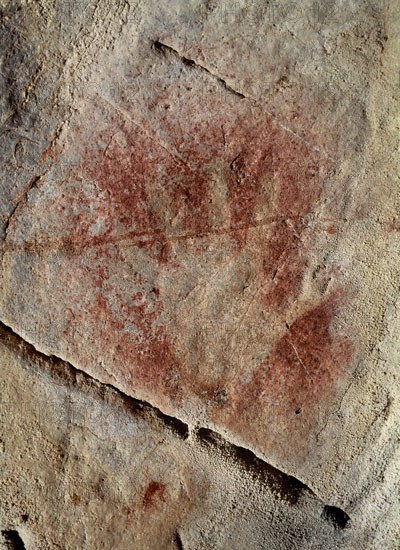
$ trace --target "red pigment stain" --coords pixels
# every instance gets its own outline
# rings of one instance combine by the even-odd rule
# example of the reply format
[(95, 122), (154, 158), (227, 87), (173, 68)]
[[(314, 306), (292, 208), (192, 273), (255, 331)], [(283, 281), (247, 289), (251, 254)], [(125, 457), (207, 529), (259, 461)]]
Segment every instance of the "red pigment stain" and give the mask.
[(250, 383), (241, 388), (241, 393), (237, 397), (237, 403), (230, 421), (231, 425), (240, 424), (242, 415), (249, 417), (258, 416), (263, 409), (272, 407), (272, 423), (282, 416), (287, 419), (287, 425), (294, 423), (294, 415), (301, 414), (301, 424), (308, 422), (314, 413), (315, 406), (332, 398), (337, 380), (343, 375), (355, 349), (349, 339), (342, 336), (333, 336), (330, 328), (333, 320), (344, 300), (343, 293), (338, 291), (301, 315), (295, 321), (277, 341), (270, 351), (266, 359), (256, 368)]
[(143, 508), (148, 509), (153, 507), (160, 502), (165, 502), (165, 495), (166, 489), (165, 485), (159, 482), (152, 481), (145, 490), (142, 501)]
[[(131, 365), (133, 374), (138, 369), (143, 387), (151, 390), (162, 387), (168, 366), (174, 364), (175, 360), (170, 348), (166, 331), (164, 326), (156, 326), (155, 323), (162, 311), (162, 305), (157, 296), (157, 288), (151, 293), (154, 297), (150, 299), (140, 293), (132, 294), (132, 300), (127, 299), (115, 290), (111, 282), (106, 279), (101, 279), (101, 290), (92, 306), (91, 315), (95, 315), (97, 325), (100, 329), (100, 336), (102, 341), (113, 353), (111, 360), (118, 356), (117, 368), (113, 367), (114, 375), (116, 375), (119, 363), (123, 375), (127, 364)], [(135, 327), (135, 335), (129, 334), (125, 329), (125, 324), (128, 319)], [(118, 305), (120, 311), (117, 316), (111, 307), (114, 299)], [(132, 284), (141, 278), (137, 273), (132, 273)], [(105, 298), (109, 290), (113, 293), (111, 299)]]
[(331, 225), (329, 225), (323, 230), (327, 233), (332, 235), (336, 233), (337, 231), (336, 227)]
[[(84, 163), (82, 167), (84, 175), (97, 183), (101, 189), (107, 193), (109, 200), (104, 213), (111, 222), (108, 230), (100, 237), (88, 237), (88, 244), (93, 245), (118, 240), (119, 236), (124, 239), (134, 236), (137, 246), (150, 250), (155, 242), (162, 243), (158, 256), (169, 257), (165, 229), (171, 219), (179, 218), (179, 227), (187, 234), (195, 234), (209, 230), (208, 192), (209, 180), (204, 158), (195, 147), (187, 149), (190, 136), (179, 136), (179, 127), (168, 130), (168, 134), (175, 139), (173, 146), (168, 148), (155, 132), (147, 131), (124, 117), (118, 117), (114, 112), (114, 117), (110, 117), (109, 125), (99, 135), (91, 137), (97, 143), (102, 143), (103, 147), (90, 148), (82, 136), (78, 138), (83, 146)], [(159, 206), (152, 200), (157, 194), (166, 202), (167, 206)], [(84, 234), (75, 235), (78, 242), (85, 238)], [(169, 209), (169, 220), (165, 219), (165, 208)], [(180, 151), (185, 144), (185, 153)], [(191, 130), (196, 134), (196, 127)]]
[(398, 220), (394, 220), (388, 224), (388, 227), (389, 231), (398, 232), (400, 232), (400, 221)]
[[(320, 153), (273, 122), (271, 118), (244, 100), (228, 99), (221, 93), (196, 97), (187, 94), (184, 110), (173, 110), (173, 97), (167, 93), (152, 100), (151, 111), (160, 107), (160, 115), (137, 122), (116, 109), (109, 114), (101, 129), (93, 131), (89, 140), (88, 129), (96, 127), (96, 105), (92, 106), (85, 115), (83, 126), (76, 130), (75, 146), (83, 162), (74, 175), (93, 181), (106, 197), (97, 207), (96, 215), (104, 219), (104, 229), (96, 235), (91, 234), (87, 214), (80, 214), (69, 235), (76, 251), (96, 246), (96, 264), (88, 269), (98, 295), (89, 312), (90, 323), (96, 323), (105, 346), (112, 349), (122, 370), (132, 373), (132, 386), (170, 395), (177, 400), (177, 383), (185, 396), (195, 393), (201, 397), (212, 394), (225, 406), (254, 415), (266, 398), (280, 401), (282, 407), (289, 410), (307, 407), (311, 410), (317, 402), (327, 398), (351, 356), (351, 346), (347, 340), (332, 338), (329, 328), (340, 304), (338, 297), (327, 299), (299, 317), (271, 349), (267, 359), (255, 371), (251, 383), (244, 387), (239, 404), (231, 403), (222, 386), (210, 388), (200, 368), (193, 373), (179, 363), (171, 343), (168, 322), (157, 323), (165, 312), (159, 292), (141, 272), (131, 272), (132, 296), (126, 298), (112, 279), (112, 265), (123, 261), (115, 245), (124, 240), (147, 254), (159, 271), (174, 269), (180, 278), (180, 259), (174, 257), (174, 241), (194, 255), (199, 252), (193, 239), (208, 233), (228, 232), (233, 249), (239, 254), (247, 246), (249, 229), (259, 223), (267, 226), (267, 238), (258, 245), (262, 263), (260, 301), (268, 313), (284, 318), (285, 309), (298, 298), (307, 264), (311, 236), (306, 217), (312, 212), (321, 196), (322, 179), (329, 169), (329, 162), (321, 159)], [(226, 184), (226, 218), (211, 222), (212, 175), (217, 175)], [(135, 336), (125, 330), (127, 320), (135, 327)], [(265, 219), (256, 218), (260, 205), (266, 210)], [(265, 207), (265, 193), (271, 198)], [(135, 295), (140, 286), (144, 295)], [(164, 111), (166, 101), (172, 108)]]
[(282, 219), (273, 223), (270, 239), (263, 261), (263, 267), (265, 275), (271, 281), (271, 285), (266, 287), (262, 292), (262, 300), (268, 309), (282, 309), (296, 294), (299, 290), (301, 285), (303, 273), (306, 266), (306, 257), (300, 243), (300, 237), (298, 231), (302, 232), (298, 224), (294, 227), (288, 225), (287, 221)]

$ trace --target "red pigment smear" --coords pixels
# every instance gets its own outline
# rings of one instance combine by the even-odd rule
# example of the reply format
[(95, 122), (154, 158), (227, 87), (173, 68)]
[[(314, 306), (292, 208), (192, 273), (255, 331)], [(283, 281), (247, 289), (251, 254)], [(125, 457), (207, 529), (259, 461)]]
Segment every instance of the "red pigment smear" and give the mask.
[(161, 502), (165, 502), (165, 496), (166, 488), (164, 484), (154, 481), (152, 481), (148, 486), (143, 496), (142, 503), (144, 509), (152, 508), (157, 505), (157, 503)]
[[(173, 242), (179, 241), (180, 246), (189, 248), (192, 255), (199, 253), (191, 237), (225, 231), (230, 237), (232, 247), (239, 255), (247, 244), (249, 229), (259, 223), (267, 226), (268, 238), (259, 244), (262, 264), (260, 299), (269, 314), (284, 315), (285, 309), (298, 298), (306, 268), (311, 236), (305, 220), (318, 203), (322, 189), (321, 179), (329, 168), (329, 163), (320, 159), (321, 155), (305, 143), (277, 125), (259, 109), (241, 100), (229, 103), (222, 94), (194, 97), (188, 93), (186, 111), (180, 114), (169, 110), (157, 119), (163, 129), (164, 139), (160, 138), (154, 121), (137, 123), (117, 110), (107, 120), (101, 131), (94, 130), (89, 141), (84, 129), (95, 127), (96, 111), (86, 113), (83, 129), (76, 131), (76, 146), (83, 162), (76, 173), (94, 182), (107, 197), (96, 210), (106, 221), (106, 229), (98, 236), (91, 235), (84, 214), (71, 229), (70, 237), (76, 251), (97, 246), (97, 266), (90, 267), (90, 276), (99, 292), (89, 312), (90, 322), (97, 324), (105, 346), (113, 349), (117, 364), (133, 375), (132, 386), (171, 396), (177, 402), (179, 395), (217, 396), (221, 406), (231, 407), (226, 394), (220, 385), (211, 389), (200, 369), (191, 372), (177, 360), (171, 341), (177, 336), (169, 333), (170, 327), (156, 323), (165, 310), (157, 288), (140, 300), (127, 301), (113, 284), (109, 267), (118, 260), (118, 253), (108, 247), (124, 240), (141, 249), (157, 264), (159, 271), (173, 269), (180, 276), (179, 257), (173, 259)], [(266, 361), (256, 369), (251, 383), (245, 388), (235, 409), (250, 411), (255, 417), (265, 398), (279, 400), (284, 409), (311, 407), (328, 396), (351, 356), (351, 345), (345, 340), (331, 339), (330, 325), (339, 304), (338, 298), (330, 298), (301, 316), (273, 346)], [(224, 178), (227, 189), (228, 228), (224, 219), (211, 223), (210, 211), (212, 175)], [(267, 189), (271, 197), (264, 220), (257, 222), (255, 215)], [(148, 284), (143, 273), (133, 272), (132, 287)], [(127, 319), (138, 329), (136, 338), (123, 329)], [(157, 102), (173, 103), (173, 97), (156, 97), (151, 108), (157, 109)], [(111, 292), (120, 309), (117, 314), (105, 295)]]
[(394, 220), (388, 224), (388, 227), (389, 231), (398, 232), (400, 232), (400, 221), (396, 220)]
[[(103, 351), (103, 357), (107, 364), (107, 373), (110, 369), (116, 379), (123, 380), (127, 387), (132, 384), (133, 389), (137, 389), (137, 381), (140, 380), (140, 388), (153, 392), (160, 392), (168, 383), (167, 377), (169, 371), (176, 363), (165, 326), (160, 326), (157, 322), (163, 310), (158, 288), (154, 286), (149, 292), (138, 291), (125, 295), (112, 280), (112, 263), (123, 261), (115, 251), (112, 256), (108, 249), (104, 250), (98, 247), (96, 255), (99, 264), (91, 267), (90, 276), (96, 287), (95, 298), (86, 317), (80, 319), (84, 326), (86, 322), (95, 323), (97, 337), (100, 339)], [(132, 288), (138, 289), (138, 285), (148, 286), (145, 277), (133, 269), (130, 275)], [(127, 323), (134, 326), (134, 331), (125, 327)], [(133, 379), (127, 378), (127, 373), (132, 375)]]
[(242, 388), (237, 398), (237, 407), (231, 421), (235, 422), (235, 416), (245, 414), (251, 417), (272, 404), (275, 416), (282, 415), (289, 419), (294, 418), (294, 414), (302, 414), (302, 422), (313, 416), (315, 404), (326, 402), (334, 395), (336, 382), (344, 372), (353, 355), (354, 347), (348, 338), (332, 335), (330, 327), (339, 307), (343, 302), (342, 292), (336, 292), (300, 316), (296, 320), (278, 340), (270, 351), (268, 356), (254, 372), (251, 382)]
[(229, 205), (231, 213), (233, 236), (241, 248), (245, 245), (247, 230), (252, 224), (253, 215), (259, 201), (262, 187), (267, 181), (274, 191), (274, 199), (273, 212), (270, 218), (270, 235), (265, 247), (260, 249), (266, 284), (262, 287), (263, 301), (268, 309), (282, 309), (299, 291), (306, 264), (306, 256), (301, 234), (306, 230), (305, 218), (313, 209), (321, 193), (321, 184), (320, 177), (327, 172), (330, 163), (320, 160), (319, 155), (303, 142), (278, 127), (274, 127), (270, 120), (254, 120), (254, 124), (249, 124), (249, 119), (239, 119), (239, 124), (235, 129), (233, 137), (241, 152), (231, 164), (232, 175), (229, 186)]
[[(205, 159), (201, 157), (195, 147), (187, 152), (189, 136), (179, 136), (179, 128), (169, 131), (175, 141), (172, 147), (163, 146), (163, 140), (150, 130), (147, 131), (125, 117), (117, 117), (117, 121), (111, 119), (108, 128), (99, 135), (92, 138), (95, 143), (107, 143), (106, 148), (93, 147), (82, 141), (84, 159), (83, 174), (97, 183), (109, 195), (109, 204), (105, 205), (106, 212), (111, 219), (114, 232), (110, 238), (110, 231), (100, 238), (89, 239), (88, 244), (118, 240), (115, 229), (119, 230), (119, 235), (123, 238), (135, 237), (138, 246), (147, 248), (149, 243), (159, 242), (166, 243), (164, 213), (156, 210), (149, 199), (161, 191), (167, 195), (171, 220), (178, 216), (182, 219), (180, 226), (186, 234), (195, 234), (209, 230), (208, 193), (209, 180), (205, 165)], [(118, 140), (118, 131), (128, 142), (121, 145)], [(185, 143), (185, 154), (180, 153), (181, 145)], [(78, 241), (83, 237), (77, 235)]]

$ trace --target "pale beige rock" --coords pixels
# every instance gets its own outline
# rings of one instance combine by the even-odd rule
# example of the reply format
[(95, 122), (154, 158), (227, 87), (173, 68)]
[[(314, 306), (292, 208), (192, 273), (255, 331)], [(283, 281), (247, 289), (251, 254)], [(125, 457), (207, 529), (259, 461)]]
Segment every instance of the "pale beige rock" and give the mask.
[(148, 407), (121, 396), (115, 390), (102, 386), (69, 365), (42, 356), (3, 329), (0, 355), (2, 363), (1, 380), (2, 396), (7, 406), (3, 408), (1, 420), (1, 439), (3, 443), (0, 525), (3, 531), (16, 530), (27, 548), (205, 548), (287, 548), (294, 544), (304, 548), (335, 548), (347, 535), (324, 516), (324, 504), (293, 481), (251, 458), (229, 446), (220, 446), (202, 432), (186, 434), (183, 426), (157, 414)]
[[(399, 540), (398, 484), (399, 390), (398, 382), (399, 172), (399, 8), (394, 0), (275, 2), (254, 1), (88, 2), (2, 2), (2, 64), (0, 76), (2, 126), (1, 213), (3, 220), (0, 320), (41, 352), (69, 362), (56, 377), (53, 363), (31, 351), (32, 361), (18, 355), (19, 341), (7, 336), (3, 388), (8, 400), (13, 383), (18, 398), (3, 407), (13, 415), (19, 403), (26, 409), (27, 426), (19, 425), (12, 440), (10, 424), (3, 423), (6, 467), (4, 530), (17, 530), (28, 544), (125, 548), (133, 538), (137, 547), (173, 547), (178, 526), (184, 548), (323, 548), (398, 548)], [(315, 495), (290, 506), (248, 474), (241, 480), (241, 461), (224, 455), (240, 447), (260, 458), (255, 469), (270, 465), (305, 484)], [(136, 510), (146, 484), (162, 500), (150, 522)], [(155, 409), (143, 416), (130, 413), (128, 402), (107, 389), (101, 398), (101, 384), (108, 384)], [(347, 528), (333, 531), (320, 515), (326, 504), (351, 516)], [(156, 410), (183, 423), (192, 435), (185, 442), (153, 418)], [(132, 526), (106, 511), (129, 505), (133, 507)], [(53, 397), (51, 419), (35, 411), (46, 391)], [(130, 454), (120, 422), (142, 436)], [(226, 443), (205, 448), (201, 430), (211, 430)], [(24, 525), (20, 520), (24, 502), (39, 512)], [(169, 491), (171, 509), (161, 486), (152, 486), (152, 467)], [(160, 439), (160, 449), (143, 459), (144, 449)], [(67, 376), (68, 368), (86, 373), (79, 383)], [(32, 437), (32, 458), (19, 456)], [(44, 498), (34, 479), (54, 492)], [(265, 509), (273, 511), (274, 520), (265, 528)], [(165, 458), (173, 464), (166, 474), (161, 465)], [(72, 455), (79, 450), (84, 462), (74, 463)], [(84, 502), (72, 507), (73, 493)], [(126, 473), (131, 469), (139, 473), (135, 481)]]

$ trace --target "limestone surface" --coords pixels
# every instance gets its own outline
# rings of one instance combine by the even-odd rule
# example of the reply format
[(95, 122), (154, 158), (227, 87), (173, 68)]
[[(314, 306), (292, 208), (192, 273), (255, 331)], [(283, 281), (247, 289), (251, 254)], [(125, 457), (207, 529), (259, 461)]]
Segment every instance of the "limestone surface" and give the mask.
[(399, 378), (399, 181), (400, 9), (396, 0), (270, 1), (183, 0), (11, 1), (0, 1), (1, 228), (0, 321), (2, 481), (0, 487), (0, 525), (4, 548), (129, 548), (394, 549), (400, 547)]

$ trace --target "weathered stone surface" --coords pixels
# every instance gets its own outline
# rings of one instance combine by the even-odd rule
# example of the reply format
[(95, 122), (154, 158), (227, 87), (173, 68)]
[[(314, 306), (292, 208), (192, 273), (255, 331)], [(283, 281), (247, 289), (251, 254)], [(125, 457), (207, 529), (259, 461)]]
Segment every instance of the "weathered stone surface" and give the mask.
[[(104, 541), (96, 526), (108, 525), (103, 547), (126, 547), (131, 539), (138, 547), (241, 548), (246, 544), (258, 548), (398, 547), (399, 519), (396, 507), (398, 416), (398, 192), (399, 9), (394, 1), (330, 2), (216, 2), (79, 2), (62, 2), (3, 2), (2, 14), (2, 204), (3, 227), (0, 316), (5, 325), (47, 355), (57, 356), (94, 380), (77, 383), (54, 371), (52, 363), (34, 354), (38, 367), (26, 367), (27, 358), (10, 359), (3, 384), (15, 383), (22, 403), (40, 402), (27, 380), (53, 390), (53, 400), (72, 400), (68, 414), (56, 404), (50, 418), (42, 414), (34, 451), (40, 454), (50, 440), (65, 457), (58, 463), (54, 456), (44, 470), (38, 455), (25, 466), (32, 479), (54, 473), (49, 485), (85, 499), (64, 510), (54, 498), (30, 525), (43, 544), (97, 547)], [(258, 457), (254, 471), (269, 464), (306, 485), (315, 495), (304, 504), (288, 503), (250, 474), (240, 480), (242, 463), (232, 450), (240, 448)], [(101, 396), (98, 383), (109, 385), (183, 423), (191, 435), (185, 441), (146, 415), (131, 413), (126, 398)], [(333, 531), (321, 516), (321, 506), (333, 506), (351, 516), (351, 529)], [(76, 462), (70, 477), (62, 464), (70, 464), (81, 437), (87, 438), (86, 459), (100, 460), (94, 468)], [(98, 414), (69, 445), (71, 417), (85, 418), (92, 405)], [(130, 455), (119, 427), (119, 419), (143, 435)], [(7, 497), (20, 506), (25, 498), (39, 499), (39, 490), (29, 486), (25, 496), (6, 483)], [(114, 528), (105, 503), (89, 504), (102, 498), (116, 510), (128, 507)], [(161, 438), (164, 442), (158, 451), (143, 459), (143, 448)], [(138, 511), (140, 499), (158, 507), (154, 516)], [(76, 512), (83, 526), (66, 542)], [(236, 511), (226, 505), (225, 493), (242, 502)], [(121, 446), (121, 455), (108, 463), (102, 456)], [(20, 446), (32, 428), (21, 428), (15, 439)], [(208, 429), (222, 440), (206, 447)], [(276, 519), (264, 526), (266, 509), (276, 511)], [(6, 522), (16, 522), (12, 505), (5, 511)], [(174, 539), (177, 526), (184, 526), (181, 544)], [(90, 480), (104, 470), (102, 487)], [(164, 460), (173, 464), (167, 476), (161, 465)], [(35, 412), (28, 411), (27, 427), (34, 423)], [(131, 468), (141, 480), (123, 477)], [(248, 484), (258, 497), (245, 497)], [(221, 506), (224, 510), (223, 526), (217, 520)], [(11, 358), (14, 341), (6, 338)], [(62, 529), (54, 523), (62, 512)]]
[[(184, 425), (154, 413), (150, 408), (119, 395), (114, 389), (104, 387), (62, 362), (44, 358), (2, 330), (1, 362), (14, 373), (12, 380), (3, 368), (1, 382), (7, 406), (7, 417), (2, 416), (3, 461), (2, 508), (1, 519), (3, 531), (17, 531), (27, 548), (232, 548), (289, 547), (293, 544), (311, 548), (316, 540), (320, 548), (335, 548), (346, 536), (346, 531), (339, 527), (322, 503), (299, 483), (280, 473), (244, 451), (218, 442), (215, 436), (206, 432), (186, 433)], [(17, 437), (9, 438), (11, 431)]]

